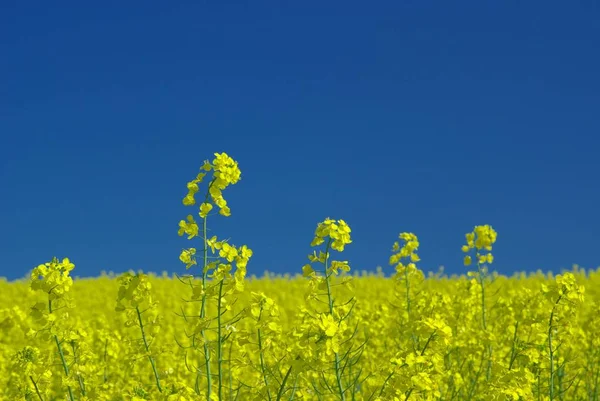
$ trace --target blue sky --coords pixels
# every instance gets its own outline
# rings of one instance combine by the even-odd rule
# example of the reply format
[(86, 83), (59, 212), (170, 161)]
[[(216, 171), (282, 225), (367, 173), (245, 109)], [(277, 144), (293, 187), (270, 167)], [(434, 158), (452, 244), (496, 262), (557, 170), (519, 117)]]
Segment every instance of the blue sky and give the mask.
[(391, 247), (400, 231), (413, 231), (421, 238), (421, 268), (434, 271), (442, 264), (450, 274), (463, 272), (461, 248), (465, 233), (478, 224), (491, 224), (499, 231), (494, 268), (503, 273), (526, 270), (558, 271), (575, 263), (592, 269), (600, 265), (600, 187), (598, 183), (600, 138), (600, 6), (595, 2), (440, 1), (316, 2), (54, 2), (7, 0), (0, 7), (0, 275), (13, 279), (54, 256), (72, 258), (79, 276), (95, 276), (102, 270), (184, 271), (177, 256), (190, 242), (176, 235), (178, 222), (190, 211), (181, 204), (186, 182), (195, 176), (203, 160), (223, 150), (239, 161), (243, 179), (225, 193), (233, 212), (230, 218), (212, 218), (214, 234), (255, 250), (248, 271), (301, 272), (317, 222), (327, 217), (346, 219), (353, 230), (353, 242), (342, 255), (356, 270), (386, 267)]

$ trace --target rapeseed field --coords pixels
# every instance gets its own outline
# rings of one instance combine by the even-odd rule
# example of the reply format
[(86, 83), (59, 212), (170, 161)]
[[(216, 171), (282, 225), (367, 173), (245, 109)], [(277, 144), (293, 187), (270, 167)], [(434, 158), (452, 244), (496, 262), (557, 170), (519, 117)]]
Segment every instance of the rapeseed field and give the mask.
[(192, 211), (179, 222), (179, 235), (190, 241), (178, 257), (187, 269), (188, 275), (160, 276), (138, 272), (72, 280), (75, 264), (64, 254), (32, 269), (29, 280), (0, 283), (0, 400), (103, 400), (159, 400), (178, 401), (201, 400), (344, 400), (395, 401), (420, 400), (600, 400), (600, 272), (576, 268), (558, 275), (538, 273), (503, 276), (491, 271), (498, 234), (490, 225), (480, 225), (464, 235), (464, 276), (426, 275), (419, 268), (419, 240), (416, 234), (403, 232), (390, 240), (389, 267), (377, 273), (355, 272), (343, 256), (344, 249), (352, 244), (351, 222), (329, 218), (318, 223), (313, 238), (307, 238), (307, 262), (299, 261), (297, 275), (248, 277), (247, 268), (254, 252), (246, 245), (235, 245), (239, 239), (225, 240), (226, 233), (209, 237), (208, 228), (212, 219), (229, 217), (232, 213), (223, 194), (241, 179), (239, 165), (225, 153), (217, 153), (188, 184), (183, 202)]

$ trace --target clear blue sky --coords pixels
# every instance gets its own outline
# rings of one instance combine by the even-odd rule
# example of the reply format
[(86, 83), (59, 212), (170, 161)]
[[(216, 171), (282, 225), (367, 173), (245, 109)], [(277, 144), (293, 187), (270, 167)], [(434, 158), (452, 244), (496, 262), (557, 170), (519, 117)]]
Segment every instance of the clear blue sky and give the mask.
[(422, 269), (431, 271), (444, 264), (448, 273), (463, 272), (460, 249), (466, 232), (478, 224), (492, 224), (499, 233), (494, 267), (502, 273), (537, 269), (558, 271), (575, 263), (592, 269), (600, 265), (600, 7), (597, 2), (505, 1), (242, 2), (53, 2), (5, 0), (0, 4), (0, 275), (14, 279), (53, 256), (72, 258), (79, 276), (94, 276), (102, 270), (184, 271), (177, 256), (190, 242), (177, 235), (178, 222), (190, 211), (181, 204), (187, 185), (205, 159), (223, 150), (239, 161), (243, 179), (225, 193), (234, 214), (228, 219), (214, 217), (214, 233), (255, 250), (248, 271), (301, 272), (317, 222), (328, 216), (348, 220), (355, 240), (343, 255), (355, 270), (386, 266), (392, 244), (400, 231), (413, 231), (421, 238)]

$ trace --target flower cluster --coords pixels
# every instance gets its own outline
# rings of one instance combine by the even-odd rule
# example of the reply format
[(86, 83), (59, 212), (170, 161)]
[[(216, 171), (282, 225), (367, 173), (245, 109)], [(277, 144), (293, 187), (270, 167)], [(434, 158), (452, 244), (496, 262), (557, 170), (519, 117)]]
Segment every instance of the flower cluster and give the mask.
[(546, 297), (554, 301), (558, 300), (558, 299), (572, 303), (580, 303), (584, 301), (585, 287), (578, 284), (574, 275), (569, 272), (562, 274), (558, 274), (555, 278), (555, 282), (551, 285), (542, 284), (542, 291)]
[(31, 280), (30, 286), (33, 291), (42, 291), (48, 294), (50, 300), (62, 298), (69, 290), (73, 284), (73, 280), (70, 276), (70, 272), (75, 266), (67, 257), (60, 261), (54, 257), (51, 261), (40, 265), (33, 269), (30, 276)]
[[(204, 285), (195, 287), (193, 299), (197, 299), (203, 295), (207, 295), (216, 296), (220, 282), (223, 281), (224, 287), (220, 290), (224, 294), (231, 294), (236, 291), (242, 291), (244, 287), (245, 278), (247, 274), (247, 266), (253, 254), (252, 250), (245, 245), (237, 247), (224, 240), (219, 241), (215, 235), (212, 238), (207, 240), (210, 254), (210, 262), (206, 263), (203, 272), (207, 277), (213, 280), (212, 284), (204, 283)], [(194, 256), (196, 250), (184, 250), (179, 258), (185, 263), (187, 268), (197, 263)]]
[[(411, 275), (417, 272), (416, 262), (421, 261), (417, 253), (416, 253), (420, 245), (417, 236), (413, 233), (404, 232), (399, 234), (399, 239), (403, 242), (396, 241), (393, 245), (392, 252), (394, 252), (389, 259), (389, 264), (395, 266), (396, 273), (400, 276), (407, 274)], [(408, 259), (410, 263), (404, 264), (401, 259)]]
[(192, 266), (197, 265), (196, 254), (196, 248), (186, 248), (188, 249), (183, 249), (181, 253), (180, 252), (179, 260), (185, 264), (187, 269), (191, 268)]
[[(327, 218), (322, 222), (318, 223), (311, 246), (315, 247), (323, 244), (327, 241), (324, 252), (321, 249), (317, 255), (317, 251), (313, 251), (313, 253), (308, 255), (309, 264), (305, 264), (302, 268), (303, 276), (311, 278), (312, 286), (319, 287), (323, 285), (325, 279), (332, 275), (338, 275), (340, 271), (349, 272), (350, 268), (347, 261), (340, 261), (330, 260), (330, 255), (329, 250), (332, 249), (342, 252), (347, 244), (352, 242), (350, 234), (351, 230), (347, 223), (343, 219), (337, 221)], [(325, 277), (318, 275), (311, 265), (315, 263), (323, 264)]]
[(206, 199), (200, 204), (200, 217), (205, 218), (212, 209), (214, 205), (207, 200), (209, 195), (214, 204), (220, 209), (219, 213), (224, 216), (230, 216), (230, 210), (225, 199), (223, 197), (222, 192), (230, 185), (236, 184), (241, 179), (241, 172), (236, 161), (225, 153), (215, 153), (215, 158), (212, 163), (205, 161), (200, 173), (191, 181), (187, 183), (188, 193), (183, 200), (183, 204), (187, 206), (191, 206), (196, 204), (195, 196), (199, 191), (199, 186), (208, 172), (213, 171), (213, 177), (209, 184)]
[[(477, 265), (486, 263), (490, 264), (493, 262), (492, 247), (497, 238), (497, 232), (489, 225), (477, 225), (472, 232), (466, 234), (467, 244), (462, 246), (462, 250), (464, 253), (468, 253), (473, 249), (477, 250), (475, 254)], [(472, 261), (472, 257), (467, 254), (464, 259), (465, 266), (471, 265)], [(489, 251), (487, 252), (481, 252), (483, 251)]]
[(124, 311), (127, 309), (133, 309), (137, 308), (144, 303), (146, 303), (150, 306), (155, 306), (152, 300), (151, 290), (152, 286), (146, 274), (141, 273), (137, 274), (133, 274), (130, 272), (126, 272), (117, 279), (120, 285), (117, 297), (117, 305), (115, 309), (117, 311)]
[(329, 237), (331, 243), (330, 247), (335, 250), (342, 252), (344, 249), (345, 245), (350, 244), (352, 242), (350, 237), (351, 229), (344, 220), (340, 220), (336, 221), (329, 218), (318, 224), (313, 241), (311, 242), (311, 246), (317, 246), (323, 244), (326, 238)]

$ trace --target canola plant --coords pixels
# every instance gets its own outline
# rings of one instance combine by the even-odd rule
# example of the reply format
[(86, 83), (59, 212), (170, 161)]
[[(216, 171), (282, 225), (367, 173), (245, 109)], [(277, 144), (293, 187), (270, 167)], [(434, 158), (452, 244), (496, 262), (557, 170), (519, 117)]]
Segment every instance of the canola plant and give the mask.
[(222, 192), (241, 179), (239, 165), (225, 153), (216, 153), (213, 161), (206, 161), (194, 179), (188, 182), (183, 204), (196, 210), (180, 221), (178, 234), (191, 242), (178, 256), (190, 274), (170, 277), (134, 272), (73, 281), (71, 274), (75, 266), (69, 258), (54, 259), (33, 269), (28, 280), (0, 283), (0, 400), (91, 400), (242, 401), (340, 400), (397, 401), (416, 400), (600, 400), (600, 271), (573, 270), (559, 275), (537, 273), (502, 276), (489, 272), (497, 233), (490, 225), (480, 225), (465, 235), (464, 264), (469, 269), (464, 276), (426, 275), (418, 268), (419, 239), (414, 233), (400, 233), (389, 260), (392, 277), (377, 273), (354, 272), (340, 254), (352, 243), (350, 226), (346, 221), (328, 218), (317, 224), (307, 263), (293, 276), (247, 277), (247, 266), (253, 253), (249, 247), (207, 234), (210, 219), (232, 215)]

